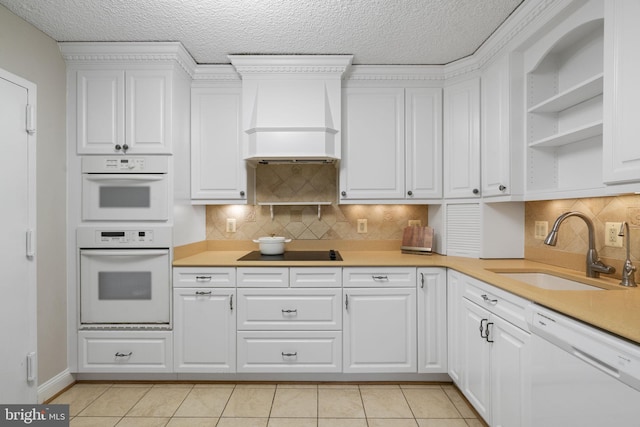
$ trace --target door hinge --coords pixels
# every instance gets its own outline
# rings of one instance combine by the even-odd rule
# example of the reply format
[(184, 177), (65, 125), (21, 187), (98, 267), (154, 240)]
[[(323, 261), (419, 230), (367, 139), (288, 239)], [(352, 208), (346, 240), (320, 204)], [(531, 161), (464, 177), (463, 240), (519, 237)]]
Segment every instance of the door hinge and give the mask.
[(28, 258), (32, 258), (35, 256), (34, 233), (32, 229), (28, 229), (26, 233), (26, 255)]
[(36, 380), (36, 353), (34, 352), (29, 352), (26, 357), (27, 379), (28, 382), (32, 382)]
[(30, 135), (31, 135), (35, 134), (36, 130), (36, 111), (35, 106), (27, 104), (26, 109), (26, 132)]

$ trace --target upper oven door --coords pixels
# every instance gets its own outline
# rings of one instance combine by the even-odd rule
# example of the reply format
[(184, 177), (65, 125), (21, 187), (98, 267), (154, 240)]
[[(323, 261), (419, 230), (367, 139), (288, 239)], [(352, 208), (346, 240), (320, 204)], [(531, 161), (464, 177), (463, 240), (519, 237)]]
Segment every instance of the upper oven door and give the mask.
[(80, 249), (80, 324), (170, 324), (170, 281), (169, 272), (170, 266), (168, 249)]
[(167, 174), (160, 173), (146, 174), (96, 174), (84, 173), (83, 178), (82, 193), (82, 219), (86, 221), (168, 221), (168, 183)]

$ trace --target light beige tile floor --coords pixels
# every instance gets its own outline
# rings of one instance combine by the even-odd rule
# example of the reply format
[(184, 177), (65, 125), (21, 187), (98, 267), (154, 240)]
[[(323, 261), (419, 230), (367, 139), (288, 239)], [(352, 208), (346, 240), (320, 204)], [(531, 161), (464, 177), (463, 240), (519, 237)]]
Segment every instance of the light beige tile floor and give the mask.
[(78, 383), (49, 403), (70, 404), (71, 426), (167, 427), (450, 427), (487, 426), (478, 417), (455, 386), (434, 384), (270, 384), (182, 383), (174, 384), (152, 383), (131, 384), (115, 383)]

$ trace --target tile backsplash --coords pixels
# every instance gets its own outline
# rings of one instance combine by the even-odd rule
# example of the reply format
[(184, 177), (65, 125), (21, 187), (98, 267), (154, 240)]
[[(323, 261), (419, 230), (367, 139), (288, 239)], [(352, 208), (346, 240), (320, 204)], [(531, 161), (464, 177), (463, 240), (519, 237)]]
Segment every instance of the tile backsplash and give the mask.
[[(206, 217), (207, 240), (248, 240), (273, 234), (301, 240), (400, 240), (409, 220), (419, 220), (422, 225), (427, 225), (428, 205), (338, 205), (337, 200), (337, 171), (335, 165), (258, 165), (256, 173), (257, 203), (274, 202), (309, 202), (309, 205), (290, 205), (274, 206), (274, 216), (272, 220), (269, 206), (259, 205), (207, 205)], [(236, 233), (226, 232), (226, 223), (228, 218), (236, 219)], [(358, 233), (358, 219), (367, 219), (367, 233)], [(312, 202), (331, 202), (331, 205), (321, 206), (320, 218), (318, 218), (318, 207)]]
[(631, 258), (636, 266), (640, 266), (640, 195), (625, 195), (623, 196), (527, 202), (525, 206), (525, 258), (572, 269), (584, 271), (585, 267), (585, 255), (588, 249), (588, 233), (586, 224), (580, 218), (569, 218), (564, 221), (559, 230), (557, 244), (554, 248), (543, 244), (543, 240), (535, 238), (535, 221), (547, 221), (549, 232), (557, 216), (568, 211), (579, 211), (591, 218), (594, 224), (596, 249), (604, 262), (614, 266), (617, 271), (614, 277), (619, 277), (622, 265), (626, 255), (626, 236), (622, 247), (613, 247), (605, 246), (605, 223), (627, 221), (630, 226), (631, 243), (630, 248)]

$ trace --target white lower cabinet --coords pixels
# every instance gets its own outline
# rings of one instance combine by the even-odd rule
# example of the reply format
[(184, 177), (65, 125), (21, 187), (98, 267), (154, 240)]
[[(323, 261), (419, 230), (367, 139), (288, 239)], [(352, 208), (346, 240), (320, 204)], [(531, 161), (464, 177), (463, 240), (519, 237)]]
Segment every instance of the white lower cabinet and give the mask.
[(238, 372), (256, 372), (267, 373), (276, 372), (299, 373), (318, 373), (341, 372), (341, 358), (342, 350), (341, 341), (342, 335), (340, 331), (238, 331)]
[(524, 307), (528, 304), (526, 300), (493, 287), (470, 277), (459, 275), (462, 279), (457, 285), (463, 287), (464, 297), (458, 299), (461, 319), (459, 324), (461, 340), (456, 343), (460, 346), (461, 368), (456, 383), (479, 414), (492, 426), (530, 426), (530, 333), (520, 327), (527, 328), (524, 319)]
[[(380, 288), (349, 287), (358, 286), (364, 281), (358, 280), (354, 283), (344, 280), (343, 322), (344, 364), (343, 371), (347, 373), (376, 373), (417, 372), (417, 357), (415, 269), (381, 269), (379, 270), (369, 270), (368, 275), (374, 283), (379, 283)], [(365, 269), (353, 268), (344, 268), (344, 278), (355, 277), (362, 278), (367, 276)], [(408, 275), (414, 278), (412, 288), (400, 287), (406, 286), (404, 281), (397, 282), (393, 280), (401, 270), (405, 270), (401, 277)]]
[(235, 372), (236, 325), (235, 304), (236, 288), (175, 288), (173, 296), (174, 300), (174, 372)]
[(341, 293), (342, 278), (338, 268), (253, 268), (238, 268), (237, 357), (237, 371), (269, 373), (279, 372), (296, 373), (325, 373), (342, 371), (342, 328)]
[(115, 373), (123, 372), (138, 373), (154, 373), (171, 372), (173, 368), (172, 357), (172, 331), (98, 331), (88, 330), (78, 332), (79, 351), (78, 358), (79, 362), (78, 371), (85, 373), (91, 372), (96, 373), (104, 372)]
[(417, 291), (417, 313), (418, 373), (447, 373), (447, 277), (445, 268), (418, 268), (417, 273), (418, 286)]

